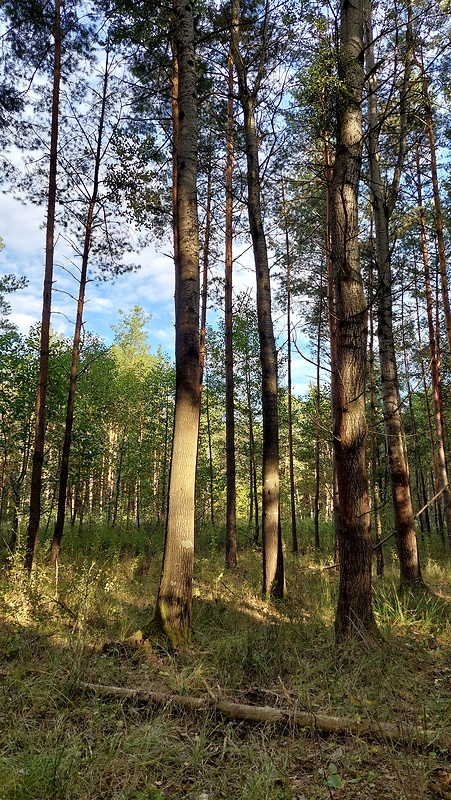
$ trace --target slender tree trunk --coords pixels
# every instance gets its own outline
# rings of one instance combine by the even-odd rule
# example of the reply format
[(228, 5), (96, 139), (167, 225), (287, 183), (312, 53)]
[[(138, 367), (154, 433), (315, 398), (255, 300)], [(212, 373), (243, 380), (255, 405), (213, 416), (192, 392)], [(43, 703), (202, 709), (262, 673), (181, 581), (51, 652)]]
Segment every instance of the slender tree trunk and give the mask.
[(175, 262), (176, 284), (175, 302), (176, 330), (176, 394), (165, 542), (162, 569), (153, 624), (163, 632), (173, 647), (188, 639), (191, 632), (192, 584), (194, 559), (195, 487), (200, 403), (199, 346), (199, 263), (197, 197), (197, 144), (196, 59), (194, 49), (194, 30), (193, 7), (189, 0), (174, 0), (174, 62), (178, 80), (177, 109), (176, 116), (178, 131), (174, 139), (176, 172), (175, 239)]
[[(383, 408), (387, 448), (390, 469), (397, 548), (400, 566), (400, 584), (403, 589), (422, 583), (413, 509), (410, 488), (410, 481), (402, 418), (393, 324), (392, 276), (389, 237), (389, 220), (394, 209), (399, 192), (399, 180), (406, 150), (406, 122), (405, 101), (411, 57), (409, 45), (405, 70), (404, 88), (401, 93), (400, 106), (400, 139), (397, 163), (387, 202), (384, 197), (384, 185), (380, 169), (379, 138), (380, 123), (377, 107), (377, 80), (373, 54), (370, 3), (367, 7), (367, 38), (366, 63), (369, 76), (368, 111), (369, 130), (368, 141), (370, 185), (375, 226), (376, 256), (378, 271), (378, 334)], [(409, 28), (406, 35), (409, 41)]]
[[(376, 572), (379, 577), (382, 577), (384, 572), (384, 556), (381, 544), (382, 538), (382, 532), (380, 514), (380, 504), (378, 474), (378, 454), (376, 400), (375, 371), (374, 365), (375, 361), (374, 346), (374, 319), (373, 306), (371, 303), (369, 311), (370, 332), (369, 343), (369, 372), (370, 394), (370, 413), (371, 435), (371, 480), (373, 507), (374, 533), (374, 537), (377, 548), (376, 551)], [(371, 259), (370, 266), (369, 288), (372, 296), (374, 290), (372, 261)]]
[(417, 165), (417, 183), (418, 207), (421, 235), (421, 241), (424, 275), (429, 341), (430, 361), (430, 369), (436, 438), (436, 448), (438, 464), (438, 489), (441, 493), (443, 501), (448, 538), (448, 542), (451, 546), (451, 493), (449, 487), (449, 483), (445, 444), (445, 435), (443, 421), (443, 407), (441, 381), (440, 359), (438, 349), (436, 345), (436, 334), (434, 326), (434, 314), (427, 245), (427, 240), (425, 219), (422, 196), (421, 179), (418, 148), (416, 153)]
[(48, 381), (50, 337), (50, 324), (53, 274), (55, 218), (56, 210), (57, 166), (59, 118), (59, 106), (61, 75), (61, 59), (62, 37), (60, 13), (61, 9), (61, 0), (55, 0), (53, 78), (50, 151), (45, 254), (45, 267), (40, 339), (40, 360), (36, 407), (36, 414), (30, 497), (30, 507), (25, 560), (25, 567), (30, 573), (33, 568), (36, 556), (41, 509), (42, 474), (44, 457), (45, 425), (46, 404)]
[(237, 566), (236, 496), (235, 419), (234, 396), (233, 347), (233, 296), (232, 291), (233, 269), (233, 175), (234, 141), (233, 96), (234, 81), (233, 76), (233, 59), (230, 52), (228, 58), (228, 114), (226, 180), (225, 237), (225, 361), (226, 383), (226, 530), (226, 566), (230, 568)]
[(257, 468), (255, 446), (253, 417), (249, 365), (247, 362), (245, 375), (246, 387), (246, 393), (249, 427), (249, 446), (250, 468), (250, 523), (252, 520), (252, 508), (255, 512), (254, 517), (254, 544), (258, 545), (260, 538), (260, 526), (259, 505), (257, 483)]
[(341, 8), (340, 33), (340, 78), (346, 88), (340, 99), (332, 190), (331, 221), (332, 258), (336, 325), (336, 348), (335, 361), (332, 365), (332, 390), (334, 433), (334, 447), (339, 497), (339, 527), (337, 533), (340, 569), (339, 595), (335, 623), (337, 643), (359, 632), (371, 632), (375, 627), (372, 609), (372, 583), (371, 579), (372, 551), (368, 486), (365, 448), (367, 432), (365, 401), (366, 358), (367, 348), (367, 310), (361, 276), (358, 237), (358, 192), (361, 164), (363, 63), (363, 0), (343, 0)]
[(232, 26), (231, 47), (238, 79), (239, 96), (244, 118), (244, 136), (247, 164), (248, 215), (255, 262), (257, 295), (257, 312), (262, 373), (263, 450), (262, 499), (263, 525), (263, 573), (262, 596), (284, 597), (285, 583), (281, 534), (279, 499), (279, 451), (277, 377), (277, 357), (271, 310), (271, 291), (267, 247), (261, 212), (261, 200), (259, 154), (255, 115), (256, 98), (262, 76), (262, 60), (252, 92), (248, 86), (248, 78), (240, 51), (239, 14), (239, 0), (232, 0)]
[[(432, 457), (432, 485), (434, 489), (434, 494), (438, 494), (439, 490), (437, 457), (434, 442), (434, 436), (428, 386), (426, 376), (426, 370), (423, 353), (422, 334), (422, 330), (420, 316), (419, 297), (417, 275), (415, 270), (414, 286), (416, 309), (417, 335), (423, 390), (424, 395), (428, 425), (429, 438)], [(431, 526), (429, 517), (428, 494), (426, 488), (426, 482), (424, 478), (424, 474), (422, 471), (423, 503), (425, 507), (424, 513), (428, 534), (431, 535)], [(433, 507), (436, 508), (436, 503)]]
[(64, 527), (66, 504), (66, 499), (75, 404), (75, 396), (78, 372), (86, 286), (94, 215), (98, 199), (100, 166), (102, 158), (102, 145), (108, 82), (108, 53), (107, 55), (104, 78), (95, 156), (92, 192), (89, 202), (85, 226), (84, 244), (83, 248), (76, 319), (72, 351), (69, 387), (66, 411), (66, 420), (60, 474), (57, 516), (50, 551), (50, 562), (53, 566), (58, 559)]
[(449, 294), (449, 285), (446, 262), (446, 255), (440, 195), (439, 188), (437, 164), (435, 140), (433, 115), (428, 88), (428, 81), (424, 69), (422, 53), (420, 59), (423, 99), (423, 106), (430, 147), (431, 172), (436, 224), (436, 229), (440, 270), (443, 306), (445, 317), (448, 351), (451, 357), (451, 310)]
[[(331, 226), (332, 214), (333, 184), (333, 160), (329, 134), (325, 130), (324, 138), (325, 181), (326, 193), (326, 240), (325, 244), (327, 267), (327, 295), (329, 330), (330, 348), (330, 360), (332, 366), (337, 363), (337, 353), (336, 312), (335, 305), (334, 282), (332, 250), (332, 230)], [(338, 542), (337, 537), (340, 523), (338, 486), (336, 470), (335, 449), (332, 446), (332, 493), (334, 530), (335, 534), (334, 541), (334, 561), (338, 561)], [(332, 430), (334, 430), (333, 416), (334, 412), (334, 406), (332, 402)]]
[(315, 549), (320, 550), (319, 516), (320, 508), (320, 482), (321, 478), (320, 471), (320, 454), (321, 432), (321, 386), (320, 379), (321, 337), (323, 298), (322, 299), (323, 285), (323, 278), (321, 273), (320, 286), (319, 313), (317, 331), (317, 351), (316, 374), (315, 418), (315, 484), (314, 507), (314, 537)]
[[(211, 142), (209, 142), (207, 170), (207, 195), (204, 239), (202, 251), (203, 255), (201, 300), (199, 350), (200, 372), (200, 390), (201, 400), (199, 406), (199, 415), (201, 415), (205, 364), (206, 334), (207, 307), (208, 293), (208, 279), (210, 244), (211, 234), (211, 211), (212, 189), (212, 151)], [(210, 495), (209, 501), (210, 509), (210, 520), (213, 528), (215, 524), (213, 486), (213, 465), (211, 439), (210, 417), (209, 408), (209, 396), (207, 391), (206, 400), (207, 432), (208, 439), (209, 461)]]
[(210, 521), (213, 528), (215, 527), (214, 496), (214, 486), (213, 477), (214, 473), (213, 466), (213, 452), (211, 430), (210, 418), (209, 395), (207, 390), (206, 397), (206, 405), (207, 427), (208, 450), (209, 456), (209, 479)]
[(284, 181), (282, 177), (281, 186), (285, 236), (286, 268), (286, 287), (287, 309), (287, 392), (288, 414), (288, 435), (289, 457), (290, 495), (291, 522), (292, 544), (292, 553), (297, 554), (299, 550), (298, 545), (296, 511), (295, 479), (294, 474), (294, 455), (293, 432), (292, 407), (292, 342), (291, 338), (292, 334), (291, 321), (291, 262), (287, 207), (286, 203)]

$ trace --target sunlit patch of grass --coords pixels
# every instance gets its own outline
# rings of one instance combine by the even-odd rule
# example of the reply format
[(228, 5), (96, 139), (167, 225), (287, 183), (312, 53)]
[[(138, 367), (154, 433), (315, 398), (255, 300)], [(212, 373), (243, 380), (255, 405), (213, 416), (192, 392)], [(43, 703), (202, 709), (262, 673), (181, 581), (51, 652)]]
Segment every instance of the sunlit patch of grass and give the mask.
[(167, 704), (158, 708), (116, 699), (108, 701), (80, 691), (79, 680), (178, 694), (232, 699), (237, 702), (311, 710), (317, 713), (445, 730), (451, 725), (451, 636), (448, 605), (451, 571), (447, 564), (429, 559), (423, 574), (433, 593), (420, 597), (399, 596), (395, 571), (375, 583), (375, 612), (382, 636), (379, 640), (358, 639), (337, 651), (333, 630), (338, 576), (325, 555), (312, 553), (286, 558), (288, 595), (284, 601), (266, 602), (260, 597), (261, 555), (256, 549), (240, 550), (238, 570), (225, 570), (223, 554), (211, 549), (196, 554), (192, 642), (174, 655), (159, 648), (128, 649), (120, 643), (151, 616), (161, 562), (160, 549), (120, 549), (116, 533), (104, 531), (87, 555), (76, 550), (75, 543), (63, 551), (58, 573), (41, 564), (30, 582), (18, 562), (0, 577), (0, 649), (2, 653), (0, 697), (0, 795), (3, 800), (106, 800), (311, 800), (416, 799), (427, 797), (427, 774), (443, 760), (440, 752), (421, 753), (347, 736), (322, 738), (311, 731), (221, 719), (214, 712), (189, 714)]

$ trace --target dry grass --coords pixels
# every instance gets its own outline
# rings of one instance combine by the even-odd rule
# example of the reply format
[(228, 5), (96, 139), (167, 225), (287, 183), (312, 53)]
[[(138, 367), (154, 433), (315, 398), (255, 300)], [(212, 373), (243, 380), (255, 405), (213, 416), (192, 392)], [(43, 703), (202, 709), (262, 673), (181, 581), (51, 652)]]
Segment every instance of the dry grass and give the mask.
[(451, 727), (451, 633), (449, 614), (451, 571), (435, 562), (428, 563), (424, 575), (437, 595), (421, 600), (400, 600), (389, 578), (376, 588), (375, 610), (383, 638), (376, 642), (358, 641), (339, 653), (333, 646), (333, 619), (337, 576), (331, 571), (320, 571), (309, 558), (287, 559), (289, 595), (284, 603), (263, 603), (259, 597), (260, 563), (257, 553), (242, 551), (238, 570), (225, 573), (221, 554), (197, 559), (194, 608), (195, 635), (191, 644), (175, 656), (149, 647), (133, 651), (116, 644), (142, 625), (151, 612), (160, 566), (158, 556), (107, 556), (61, 565), (57, 579), (52, 571), (43, 568), (29, 584), (15, 566), (2, 580), (0, 647), (2, 652), (0, 714), (0, 797), (4, 800), (99, 800), (104, 797), (116, 800), (316, 800), (328, 799), (393, 800), (447, 797), (432, 777), (436, 768), (447, 767), (450, 754), (389, 746), (356, 737), (320, 737), (310, 731), (226, 720), (207, 714), (189, 714), (117, 700), (108, 701), (80, 692), (79, 680), (129, 687), (139, 687), (199, 696), (208, 693), (242, 702), (310, 710), (314, 712), (401, 723), (445, 731)]

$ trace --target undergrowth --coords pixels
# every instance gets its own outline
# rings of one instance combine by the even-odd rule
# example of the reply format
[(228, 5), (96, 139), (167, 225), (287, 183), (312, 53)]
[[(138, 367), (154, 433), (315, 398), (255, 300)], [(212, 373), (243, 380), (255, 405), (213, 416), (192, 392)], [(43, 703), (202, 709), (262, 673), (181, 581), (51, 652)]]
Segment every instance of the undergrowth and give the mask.
[(64, 553), (57, 572), (42, 564), (29, 580), (22, 570), (20, 553), (2, 569), (0, 603), (1, 692), (0, 703), (0, 799), (5, 800), (183, 800), (300, 800), (389, 798), (395, 800), (446, 797), (436, 779), (438, 768), (447, 769), (449, 754), (440, 750), (390, 745), (355, 736), (320, 736), (312, 730), (228, 720), (211, 712), (187, 713), (163, 704), (159, 708), (118, 698), (106, 700), (79, 687), (84, 682), (230, 700), (253, 705), (302, 710), (381, 723), (389, 722), (415, 729), (426, 728), (446, 733), (451, 728), (451, 686), (450, 569), (446, 560), (425, 562), (424, 575), (431, 591), (421, 598), (398, 595), (396, 568), (391, 568), (383, 581), (375, 580), (374, 610), (381, 636), (376, 640), (357, 640), (338, 652), (334, 645), (333, 627), (338, 577), (335, 569), (325, 569), (317, 553), (287, 558), (287, 599), (280, 602), (262, 602), (260, 595), (260, 554), (252, 549), (240, 550), (238, 569), (226, 572), (217, 546), (197, 553), (194, 592), (192, 643), (173, 655), (160, 648), (124, 648), (123, 641), (147, 622), (152, 612), (160, 568), (161, 538), (127, 548), (125, 535), (114, 549), (104, 530), (96, 535), (82, 556), (73, 541)]

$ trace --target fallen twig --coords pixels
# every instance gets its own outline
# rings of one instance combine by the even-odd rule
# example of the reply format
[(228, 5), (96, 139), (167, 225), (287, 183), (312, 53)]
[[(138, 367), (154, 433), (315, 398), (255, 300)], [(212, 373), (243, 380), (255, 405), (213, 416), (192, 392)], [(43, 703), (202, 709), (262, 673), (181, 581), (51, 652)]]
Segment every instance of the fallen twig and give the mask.
[(232, 718), (256, 722), (283, 723), (312, 729), (322, 733), (333, 733), (363, 736), (376, 740), (389, 742), (405, 746), (426, 747), (436, 747), (442, 750), (451, 751), (451, 738), (443, 733), (403, 724), (399, 725), (368, 720), (358, 720), (347, 717), (337, 717), (296, 710), (288, 710), (265, 706), (255, 706), (207, 697), (198, 698), (153, 691), (141, 688), (131, 689), (127, 688), (80, 682), (80, 688), (108, 698), (118, 698), (143, 701), (155, 705), (171, 705), (188, 711), (202, 711), (211, 710)]

